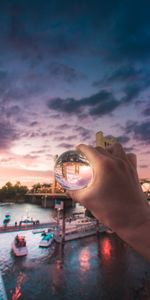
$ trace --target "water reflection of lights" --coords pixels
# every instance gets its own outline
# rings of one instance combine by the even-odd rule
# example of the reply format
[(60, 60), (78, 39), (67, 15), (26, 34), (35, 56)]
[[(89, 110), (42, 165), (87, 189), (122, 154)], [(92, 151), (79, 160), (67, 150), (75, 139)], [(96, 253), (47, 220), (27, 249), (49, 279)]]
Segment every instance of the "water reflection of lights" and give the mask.
[(82, 249), (79, 255), (79, 260), (80, 266), (83, 271), (88, 271), (90, 268), (90, 251), (86, 248), (84, 249)]
[(103, 258), (107, 260), (110, 259), (111, 255), (111, 252), (112, 248), (110, 240), (107, 238), (105, 238), (101, 243), (101, 248), (102, 256), (105, 257)]
[(15, 291), (12, 295), (12, 300), (18, 300), (21, 296), (21, 287), (26, 277), (25, 274), (21, 273), (20, 273), (17, 279), (16, 287)]

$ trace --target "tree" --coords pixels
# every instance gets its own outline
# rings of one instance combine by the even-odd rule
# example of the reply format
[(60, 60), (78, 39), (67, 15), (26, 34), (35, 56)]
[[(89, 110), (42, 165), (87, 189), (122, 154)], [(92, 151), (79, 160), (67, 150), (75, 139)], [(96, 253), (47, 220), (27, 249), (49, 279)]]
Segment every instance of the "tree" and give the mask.
[(24, 196), (27, 192), (28, 190), (27, 186), (22, 186), (20, 182), (16, 182), (15, 186), (14, 184), (13, 186), (11, 182), (7, 182), (0, 190), (0, 198), (3, 199), (11, 199), (11, 200)]

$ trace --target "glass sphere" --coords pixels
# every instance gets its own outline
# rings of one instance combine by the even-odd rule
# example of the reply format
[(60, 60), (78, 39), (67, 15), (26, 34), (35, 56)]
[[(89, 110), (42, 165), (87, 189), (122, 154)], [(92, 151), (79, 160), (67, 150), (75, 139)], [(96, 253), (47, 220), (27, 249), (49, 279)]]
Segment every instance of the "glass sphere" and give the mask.
[(57, 159), (55, 163), (54, 170), (54, 175), (57, 181), (64, 189), (71, 190), (76, 190), (86, 188), (91, 182), (93, 178), (93, 172), (92, 168), (89, 163), (89, 162), (85, 156), (79, 152), (74, 150), (70, 150), (72, 151), (67, 151), (61, 154)]

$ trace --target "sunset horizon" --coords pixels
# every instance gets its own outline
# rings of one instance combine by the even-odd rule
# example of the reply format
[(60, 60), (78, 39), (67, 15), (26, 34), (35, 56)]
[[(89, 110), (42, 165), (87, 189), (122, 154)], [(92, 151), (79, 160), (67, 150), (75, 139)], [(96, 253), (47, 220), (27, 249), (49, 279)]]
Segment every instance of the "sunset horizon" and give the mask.
[[(53, 181), (53, 168), (50, 169), (50, 163), (49, 165), (49, 169), (46, 164), (45, 165), (43, 164), (44, 167), (42, 171), (42, 169), (33, 169), (19, 168), (2, 167), (1, 166), (1, 171), (3, 175), (4, 176), (0, 176), (0, 188), (8, 182), (10, 182), (13, 184), (17, 183), (15, 182), (19, 182), (24, 185), (25, 185), (29, 188), (30, 188), (35, 184), (39, 183), (42, 184), (46, 183), (51, 184)], [(145, 171), (145, 168), (140, 168), (138, 163), (138, 170), (139, 180), (145, 179), (146, 180), (150, 180), (149, 171), (150, 170)], [(56, 154), (55, 154), (51, 156), (51, 164), (55, 165), (54, 164), (54, 159)], [(96, 147), (96, 141), (95, 139), (95, 144), (92, 145)], [(61, 154), (58, 149), (57, 153)], [(32, 160), (32, 157), (30, 157), (30, 160)], [(138, 158), (137, 156), (137, 161), (139, 161)], [(95, 133), (95, 137), (96, 139), (96, 135)], [(47, 167), (47, 171), (46, 168), (46, 166)], [(127, 151), (128, 153), (128, 148)]]

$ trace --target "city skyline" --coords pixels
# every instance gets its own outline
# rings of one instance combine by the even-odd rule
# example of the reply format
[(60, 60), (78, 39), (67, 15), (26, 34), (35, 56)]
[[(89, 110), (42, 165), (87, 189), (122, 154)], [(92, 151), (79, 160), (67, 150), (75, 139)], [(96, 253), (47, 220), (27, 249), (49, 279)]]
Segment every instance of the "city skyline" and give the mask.
[(25, 183), (50, 182), (53, 175), (54, 156), (67, 150), (74, 149), (78, 143), (87, 143), (95, 146), (95, 135), (97, 131), (102, 131), (105, 136), (114, 136), (124, 147), (126, 151), (136, 153), (138, 158), (138, 173), (140, 178), (150, 178), (150, 95), (149, 80), (150, 68), (149, 64), (150, 58), (150, 24), (149, 13), (150, 3), (138, 1), (126, 1), (110, 0), (109, 2), (96, 0), (92, 1), (86, 0), (74, 1), (64, 0), (40, 1), (7, 1), (0, 1), (0, 17), (1, 21), (0, 44), (0, 175), (0, 187), (8, 181)]

